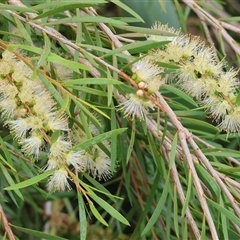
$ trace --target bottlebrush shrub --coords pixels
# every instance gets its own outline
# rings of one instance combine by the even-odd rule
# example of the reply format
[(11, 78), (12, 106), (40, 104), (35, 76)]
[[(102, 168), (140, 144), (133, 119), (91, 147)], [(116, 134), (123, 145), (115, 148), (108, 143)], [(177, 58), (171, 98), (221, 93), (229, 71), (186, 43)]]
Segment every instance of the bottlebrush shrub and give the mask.
[[(240, 32), (236, 25), (230, 24), (221, 17), (228, 5), (219, 8), (222, 1), (208, 1), (200, 6), (201, 1), (181, 0), (181, 7), (184, 3), (189, 7), (181, 10), (178, 1), (161, 1), (161, 5), (175, 3), (183, 28), (190, 9), (196, 13), (210, 42), (207, 29), (217, 30), (221, 40), (219, 49), (213, 45), (209, 45), (198, 37), (183, 33), (179, 30), (157, 22), (152, 28), (131, 26), (131, 22), (142, 21), (141, 17), (121, 1), (109, 1), (126, 11), (132, 16), (117, 18), (100, 16), (99, 8), (107, 1), (101, 0), (75, 1), (43, 1), (9, 0), (0, 5), (0, 35), (0, 109), (1, 119), (0, 150), (0, 215), (2, 221), (0, 239), (21, 239), (120, 239), (240, 239), (239, 175), (240, 157), (238, 133), (240, 129), (239, 108), (239, 83), (236, 69), (227, 66), (224, 60), (233, 56), (224, 44), (229, 44), (236, 53), (240, 53), (237, 36), (233, 42), (228, 31)], [(166, 21), (173, 16), (167, 7)], [(160, 1), (152, 1), (153, 6)], [(214, 8), (214, 16), (209, 13)], [(144, 11), (148, 14), (153, 11)]]

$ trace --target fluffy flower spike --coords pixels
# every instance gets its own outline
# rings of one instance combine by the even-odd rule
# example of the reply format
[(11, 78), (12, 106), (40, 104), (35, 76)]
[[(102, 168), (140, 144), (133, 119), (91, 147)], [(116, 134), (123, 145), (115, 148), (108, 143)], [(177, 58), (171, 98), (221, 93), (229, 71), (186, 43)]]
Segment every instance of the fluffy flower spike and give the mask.
[(71, 190), (71, 187), (68, 181), (70, 179), (67, 172), (64, 168), (59, 168), (61, 169), (56, 170), (50, 178), (50, 180), (47, 186), (47, 189), (50, 191), (58, 191)]
[(157, 30), (158, 30), (164, 34), (160, 35), (150, 35), (146, 37), (148, 38), (146, 39), (160, 42), (163, 41), (171, 41), (177, 36), (181, 34), (181, 29), (177, 30), (172, 27), (169, 27), (168, 24), (163, 24), (159, 22), (157, 22), (153, 25), (152, 29)]
[(125, 102), (121, 103), (118, 107), (119, 107), (119, 110), (124, 112), (125, 117), (129, 117), (134, 118), (135, 116), (139, 118), (140, 120), (144, 120), (146, 117), (149, 108), (154, 109), (154, 104), (150, 101), (149, 100), (137, 95), (138, 94), (129, 94), (129, 99)]
[(149, 94), (151, 94), (159, 90), (160, 86), (165, 82), (161, 75), (159, 75), (163, 73), (163, 69), (160, 68), (160, 67), (147, 57), (146, 57), (133, 64), (132, 69), (131, 69), (133, 73), (133, 79), (138, 83), (138, 87), (141, 89), (145, 89)]

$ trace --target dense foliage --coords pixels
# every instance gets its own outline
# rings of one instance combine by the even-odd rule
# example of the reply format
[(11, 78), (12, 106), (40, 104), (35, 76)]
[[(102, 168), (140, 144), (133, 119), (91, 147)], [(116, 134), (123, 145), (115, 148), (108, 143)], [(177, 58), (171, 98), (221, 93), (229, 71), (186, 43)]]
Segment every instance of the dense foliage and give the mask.
[[(0, 177), (1, 181), (0, 212), (2, 223), (0, 235), (2, 239), (174, 239), (240, 239), (240, 186), (239, 161), (240, 103), (238, 70), (240, 49), (237, 35), (240, 31), (238, 12), (233, 7), (223, 8), (225, 2), (206, 3), (192, 0), (172, 1), (147, 2), (149, 9), (156, 5), (151, 17), (165, 11), (165, 24), (155, 20), (150, 26), (139, 27), (134, 24), (145, 22), (137, 9), (130, 8), (125, 1), (112, 0), (110, 5), (106, 0), (38, 1), (10, 0), (0, 4), (1, 39), (0, 84), (0, 106), (1, 116)], [(193, 18), (199, 20), (199, 37), (188, 33), (188, 21)], [(108, 7), (116, 10), (111, 18), (103, 16), (109, 14)], [(121, 16), (116, 15), (121, 11)]]

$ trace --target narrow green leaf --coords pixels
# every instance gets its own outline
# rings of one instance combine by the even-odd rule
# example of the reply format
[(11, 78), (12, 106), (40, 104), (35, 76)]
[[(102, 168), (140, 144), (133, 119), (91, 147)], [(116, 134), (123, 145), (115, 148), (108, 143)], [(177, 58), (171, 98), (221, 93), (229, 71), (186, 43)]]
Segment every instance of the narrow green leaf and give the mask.
[(31, 52), (38, 54), (42, 54), (43, 50), (43, 49), (33, 46), (26, 45), (20, 44), (11, 44), (11, 46), (15, 47), (13, 48), (18, 48)]
[(98, 143), (108, 139), (115, 135), (116, 135), (120, 134), (126, 130), (126, 128), (119, 128), (121, 129), (117, 129), (103, 133), (84, 142), (77, 145), (72, 148), (73, 151), (76, 151), (87, 148), (87, 147), (92, 146)]
[(188, 223), (186, 217), (182, 218), (181, 217), (182, 229), (182, 233), (181, 238), (184, 239), (190, 239), (188, 236), (189, 231), (188, 228)]
[(19, 205), (19, 203), (20, 201), (17, 199), (15, 197), (13, 193), (13, 192), (9, 191), (8, 193), (10, 198), (11, 198), (13, 204), (14, 203), (17, 208), (21, 207)]
[(193, 130), (194, 132), (194, 130), (199, 131), (197, 130), (202, 130), (202, 132), (211, 133), (217, 133), (218, 131), (218, 129), (214, 126), (210, 124), (205, 121), (203, 121), (196, 119), (184, 117), (182, 117), (181, 122), (184, 126)]
[(236, 99), (234, 103), (235, 104), (238, 106), (240, 106), (240, 91), (237, 95)]
[(180, 97), (180, 98), (185, 100), (187, 102), (191, 104), (196, 107), (198, 107), (198, 104), (190, 97), (185, 93), (182, 91), (173, 86), (167, 84), (166, 83), (163, 87), (169, 91)]
[(150, 195), (148, 197), (146, 202), (144, 206), (144, 210), (142, 211), (139, 220), (138, 218), (137, 226), (136, 226), (133, 234), (132, 235), (132, 239), (138, 239), (135, 237), (139, 235), (139, 234), (142, 230), (142, 223), (144, 219), (146, 219), (147, 214), (152, 207), (152, 203), (157, 190), (159, 186), (159, 182), (161, 177), (160, 173), (158, 172), (151, 187)]
[(220, 21), (231, 22), (235, 22), (240, 21), (240, 17), (238, 16), (234, 17), (221, 18), (219, 19)]
[[(76, 104), (77, 105), (78, 105), (80, 109), (84, 112), (86, 116), (90, 118), (93, 123), (96, 123), (96, 125), (101, 126), (101, 125), (97, 118), (83, 105), (85, 102), (86, 101), (81, 101), (81, 99), (73, 99)], [(102, 115), (104, 116), (106, 115), (101, 112), (103, 111), (101, 111), (95, 107), (90, 104), (88, 104), (88, 106), (90, 105), (90, 107), (98, 112)], [(106, 118), (109, 118), (107, 115)]]
[(205, 148), (207, 149), (202, 149), (203, 153), (206, 155), (211, 156), (228, 157), (240, 158), (240, 152), (232, 149), (218, 148), (211, 148), (213, 149)]
[(10, 154), (4, 142), (4, 141), (0, 135), (0, 144), (1, 148), (3, 151), (7, 161), (10, 166), (13, 166), (13, 162)]
[(32, 43), (33, 45), (32, 40), (29, 34), (24, 26), (20, 20), (19, 22), (19, 19), (17, 17), (13, 16), (17, 26), (18, 30), (20, 33), (20, 35), (31, 45)]
[(161, 156), (159, 151), (159, 147), (156, 144), (150, 132), (148, 135), (148, 138), (149, 144), (151, 151), (151, 153), (153, 158), (156, 163), (157, 167), (157, 171), (162, 175), (160, 176), (166, 177), (167, 175), (167, 171), (165, 166), (164, 161)]
[(113, 217), (124, 224), (130, 226), (129, 222), (116, 210), (109, 204), (105, 201), (92, 192), (93, 193), (88, 193), (89, 196), (96, 202), (106, 211)]
[(196, 110), (195, 112), (194, 108), (192, 111), (174, 111), (175, 114), (179, 117), (197, 117), (206, 118), (207, 116), (206, 112), (202, 111), (198, 111)]
[(131, 155), (133, 148), (133, 147), (135, 140), (136, 124), (136, 120), (134, 119), (133, 118), (132, 125), (131, 138), (129, 144), (129, 146), (127, 152), (126, 163), (128, 163), (131, 156)]
[(124, 10), (129, 13), (136, 18), (141, 22), (145, 22), (144, 21), (141, 17), (142, 16), (140, 16), (134, 11), (129, 7), (122, 2), (118, 0), (109, 0), (113, 3), (116, 4), (116, 5)]
[[(10, 186), (10, 187), (15, 184), (12, 178), (5, 167), (3, 166), (1, 162), (0, 163), (0, 167), (4, 176), (9, 184)], [(19, 198), (23, 200), (24, 198), (22, 194), (18, 189), (14, 189), (14, 191)]]
[(120, 53), (126, 50), (130, 51), (131, 53), (135, 53), (140, 52), (147, 51), (154, 48), (157, 48), (170, 42), (168, 41), (164, 41), (160, 42), (152, 41), (148, 40), (148, 41), (135, 42), (133, 43), (127, 44), (121, 47), (115, 49), (111, 51), (110, 51), (102, 56), (104, 58), (114, 55), (118, 53)]
[(46, 87), (51, 93), (52, 95), (62, 108), (63, 104), (64, 106), (64, 101), (61, 95), (48, 79), (40, 73), (38, 72), (37, 71), (37, 75), (42, 82), (43, 82)]
[[(180, 68), (178, 65), (171, 63), (165, 63), (157, 60), (159, 66), (163, 67), (164, 69), (165, 67), (165, 72), (168, 73), (172, 73), (174, 69), (175, 70), (176, 70)], [(169, 69), (166, 69), (167, 68)]]
[(42, 66), (46, 61), (47, 58), (51, 51), (51, 43), (46, 33), (43, 30), (42, 34), (43, 32), (44, 39), (45, 45), (44, 43), (43, 51), (40, 58), (37, 63), (35, 67), (36, 70)]
[(52, 174), (55, 170), (56, 169), (52, 169), (32, 178), (16, 184), (14, 184), (8, 187), (4, 188), (4, 190), (14, 190), (24, 188), (30, 186), (39, 182), (45, 179)]
[(179, 16), (180, 23), (181, 23), (182, 30), (185, 34), (187, 31), (186, 24), (186, 20), (183, 13), (183, 10), (178, 1), (179, 0), (174, 0), (174, 2), (176, 6), (177, 12)]
[(218, 10), (224, 10), (224, 3), (222, 6), (223, 1), (218, 1), (220, 2), (216, 1), (217, 2), (213, 5), (211, 4), (207, 4), (209, 3), (204, 1), (199, 1), (198, 4), (205, 10), (203, 11), (207, 11), (207, 9), (209, 14), (213, 14), (214, 12), (214, 16), (216, 13), (218, 20), (221, 16), (221, 12)]
[(16, 170), (12, 165), (12, 163), (8, 163), (1, 154), (0, 157), (0, 158), (3, 164), (7, 166), (7, 167), (11, 169), (11, 172), (12, 170), (15, 174), (17, 171)]
[[(111, 170), (114, 171), (116, 164), (118, 154), (120, 150), (118, 146), (118, 139), (117, 135), (115, 135), (111, 137), (111, 166)], [(111, 130), (117, 129), (118, 127), (116, 116), (116, 113), (114, 108), (114, 104), (112, 103), (111, 102), (112, 107), (111, 112)]]
[(33, 13), (37, 13), (37, 11), (32, 8), (29, 8), (25, 6), (26, 7), (15, 6), (17, 5), (12, 5), (4, 4), (0, 3), (0, 9), (5, 10), (10, 10), (20, 12), (26, 13), (25, 12)]
[[(165, 219), (166, 225), (166, 239), (171, 239), (171, 235), (172, 221), (172, 214), (167, 214), (166, 217), (166, 221)], [(168, 197), (167, 200), (166, 205), (166, 209), (167, 213), (173, 212), (172, 211), (172, 205), (173, 201), (171, 197)]]
[(79, 85), (94, 84), (106, 85), (109, 84), (115, 85), (119, 85), (123, 84), (123, 83), (119, 81), (114, 79), (104, 78), (81, 78), (79, 79), (75, 79), (66, 81), (61, 84), (65, 86)]
[(174, 222), (174, 226), (175, 232), (177, 237), (180, 238), (179, 235), (179, 222), (178, 218), (179, 220), (178, 211), (178, 196), (176, 186), (174, 186), (174, 201), (173, 206)]
[(87, 229), (88, 223), (86, 217), (85, 204), (82, 197), (81, 193), (78, 192), (77, 194), (78, 198), (79, 217), (80, 221), (79, 220), (80, 230), (80, 240), (86, 240), (87, 234)]
[[(47, 58), (47, 61), (59, 64), (60, 65), (64, 66), (78, 73), (79, 73), (79, 69), (89, 71), (91, 70), (90, 67), (87, 66), (78, 62), (72, 60), (68, 60), (61, 57), (54, 53), (50, 52)], [(11, 46), (35, 53), (40, 55), (43, 53), (43, 49), (31, 46), (19, 44), (11, 44)]]
[[(113, 51), (105, 48), (104, 48), (96, 46), (95, 46), (88, 44), (78, 44), (80, 43), (76, 44), (82, 48), (86, 49), (86, 50), (90, 48), (93, 50), (94, 50), (98, 51), (102, 53), (107, 53), (111, 51)], [(135, 57), (126, 55), (121, 53), (117, 53), (119, 54), (114, 54), (115, 57), (119, 57), (122, 58), (132, 61), (136, 60), (135, 59)], [(115, 71), (113, 74), (114, 76)], [(101, 55), (100, 53), (98, 54)], [(0, 32), (1, 34), (1, 30)], [(117, 80), (117, 77), (116, 78)]]
[(83, 64), (81, 64), (78, 62), (76, 62), (72, 60), (68, 60), (61, 57), (53, 53), (51, 53), (47, 58), (48, 61), (51, 62), (57, 63), (57, 64), (65, 66), (70, 69), (71, 69), (76, 72), (79, 73), (79, 69), (85, 70), (88, 71), (92, 70), (87, 66)]
[(204, 215), (203, 217), (202, 226), (201, 230), (202, 228), (201, 232), (201, 236), (200, 240), (206, 240), (207, 239), (206, 232), (206, 220)]
[(177, 143), (178, 137), (178, 133), (176, 133), (173, 139), (172, 144), (170, 155), (170, 158), (169, 169), (173, 168), (172, 167), (174, 163), (175, 165), (175, 158), (177, 150)]
[[(61, 11), (67, 10), (84, 7), (86, 4), (86, 6), (90, 6), (102, 4), (106, 3), (106, 1), (104, 0), (81, 0), (81, 2), (80, 2), (77, 0), (71, 0), (71, 2), (61, 1), (63, 2), (57, 1), (59, 2), (49, 2), (49, 1), (45, 3), (36, 5), (37, 6), (33, 6), (32, 9), (37, 10), (43, 10), (53, 8), (63, 7), (65, 8)], [(71, 6), (68, 6), (69, 5)]]
[[(113, 97), (113, 92), (114, 88), (112, 84), (108, 84), (107, 87), (107, 99), (108, 103), (107, 101), (107, 106), (110, 107), (112, 103)], [(112, 107), (114, 108), (114, 104)]]
[(76, 85), (71, 85), (73, 86), (64, 86), (72, 89), (78, 90), (85, 93), (94, 94), (92, 95), (107, 97), (107, 93), (97, 89), (95, 89), (88, 87)]
[[(228, 225), (226, 217), (222, 212), (221, 214), (221, 218), (222, 230), (224, 238), (225, 239), (230, 239), (228, 233)], [(222, 207), (225, 208), (223, 200), (221, 196), (220, 195), (220, 200), (219, 202)]]
[(99, 16), (83, 16), (79, 17), (75, 16), (76, 17), (64, 18), (54, 21), (41, 24), (44, 26), (49, 26), (62, 24), (73, 23), (85, 22), (96, 23), (103, 23), (115, 25), (126, 25), (126, 23), (118, 20), (112, 19), (114, 18), (110, 18)]
[(153, 226), (157, 220), (163, 208), (167, 198), (169, 191), (170, 179), (169, 181), (170, 175), (169, 173), (168, 176), (167, 176), (164, 188), (158, 203), (153, 214), (152, 215), (147, 224), (143, 230), (141, 234), (141, 236), (145, 235), (148, 231), (150, 231)]
[[(79, 8), (83, 8), (91, 6), (93, 6), (93, 4), (85, 2), (77, 3), (66, 2), (63, 4), (60, 2), (59, 1), (57, 5), (54, 6), (56, 7), (48, 11), (46, 11), (42, 14), (41, 14), (34, 18), (32, 19), (35, 20), (40, 19), (46, 17), (51, 16), (55, 14), (61, 13), (65, 11), (74, 9)], [(47, 10), (52, 5), (47, 5)]]
[(29, 235), (37, 237), (42, 239), (51, 240), (67, 240), (69, 239), (63, 238), (58, 236), (45, 233), (41, 231), (38, 231), (26, 228), (21, 227), (14, 225), (11, 224), (10, 226), (18, 230), (19, 231), (29, 234)]
[(187, 188), (187, 192), (184, 204), (182, 209), (181, 216), (183, 218), (185, 214), (189, 204), (190, 199), (193, 186), (192, 177), (191, 171), (189, 171), (188, 178)]
[[(116, 202), (116, 201), (115, 197), (118, 198), (120, 197), (113, 196), (101, 183), (100, 183), (91, 177), (86, 173), (83, 173), (84, 177), (94, 186), (95, 186), (95, 191), (100, 192), (100, 193), (105, 195), (111, 199), (111, 201)], [(94, 189), (90, 186), (86, 186), (82, 181), (81, 184), (82, 185), (87, 188)]]
[(82, 126), (85, 133), (88, 139), (92, 138), (92, 134), (90, 129), (88, 119), (84, 113), (82, 112), (84, 111), (80, 111), (79, 115)]
[(3, 35), (8, 35), (14, 37), (12, 38), (16, 38), (23, 39), (23, 37), (14, 33), (9, 32), (5, 31), (0, 31), (0, 34)]
[(222, 206), (208, 198), (206, 198), (208, 203), (217, 209), (220, 213), (225, 215), (229, 220), (233, 222), (238, 226), (240, 226), (240, 220), (235, 214), (230, 211), (225, 207)]
[(63, 103), (60, 109), (61, 114), (62, 112), (66, 112), (70, 117), (71, 115), (69, 109), (70, 102), (70, 98), (69, 95), (65, 95), (67, 96), (64, 96), (63, 101)]
[(96, 218), (98, 220), (104, 225), (108, 227), (108, 224), (107, 223), (100, 214), (97, 210), (92, 202), (89, 203), (90, 209), (91, 211)]
[(160, 31), (156, 29), (144, 28), (140, 27), (128, 26), (116, 25), (115, 28), (117, 28), (128, 31), (133, 32), (142, 33), (148, 35), (152, 35), (150, 34), (154, 35), (171, 36), (175, 36), (177, 35), (168, 32), (162, 31)]
[(164, 1), (165, 0), (158, 0), (161, 7), (165, 13), (167, 12), (166, 7)]

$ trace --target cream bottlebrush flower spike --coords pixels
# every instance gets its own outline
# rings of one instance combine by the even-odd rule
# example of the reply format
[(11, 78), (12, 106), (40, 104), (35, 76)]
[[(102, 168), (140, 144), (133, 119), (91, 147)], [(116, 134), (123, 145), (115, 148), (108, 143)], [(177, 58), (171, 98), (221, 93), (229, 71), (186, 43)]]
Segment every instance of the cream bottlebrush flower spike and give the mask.
[(163, 70), (159, 67), (151, 60), (147, 57), (145, 57), (140, 60), (132, 65), (133, 79), (138, 85), (138, 89), (135, 94), (131, 93), (128, 97), (127, 101), (122, 103), (118, 106), (120, 110), (124, 112), (125, 117), (129, 117), (134, 118), (135, 116), (141, 120), (145, 120), (149, 108), (154, 110), (154, 104), (143, 95), (147, 94), (150, 95), (153, 93), (158, 91), (161, 85), (165, 83), (165, 80), (163, 76)]
[[(164, 47), (153, 51), (149, 54), (149, 58), (153, 61), (157, 61), (167, 63), (173, 63), (178, 65), (179, 69), (176, 70), (176, 74), (177, 82), (183, 91), (184, 91), (192, 97), (196, 98), (201, 105), (205, 106), (210, 115), (217, 121), (219, 129), (228, 132), (240, 132), (240, 113), (238, 104), (236, 101), (238, 94), (235, 87), (239, 86), (239, 80), (236, 78), (237, 72), (231, 69), (227, 72), (223, 71), (224, 66), (223, 62), (219, 62), (216, 60), (213, 48), (208, 46), (196, 36), (184, 35), (179, 31), (174, 32), (172, 28), (169, 29), (167, 25), (155, 24), (153, 29), (159, 29), (159, 31), (167, 31), (170, 33), (175, 33), (178, 35), (173, 38), (171, 42)], [(158, 41), (162, 39), (152, 36), (148, 36), (148, 39)]]
[[(69, 137), (70, 130), (68, 126), (68, 119), (66, 115), (58, 110), (55, 102), (45, 87), (37, 77), (32, 80), (33, 72), (24, 62), (17, 60), (14, 54), (7, 50), (2, 53), (2, 58), (0, 62), (0, 103), (1, 115), (13, 136), (21, 146), (24, 153), (28, 155), (32, 155), (34, 159), (38, 159), (41, 149), (45, 148), (48, 143), (50, 147), (49, 159), (47, 164), (42, 170), (49, 170), (55, 168), (56, 170), (51, 177), (48, 186), (48, 190), (60, 190), (69, 189), (68, 174), (64, 168), (71, 164), (77, 170), (82, 170), (86, 168), (80, 157), (82, 151), (76, 152), (71, 151), (72, 143)], [(59, 137), (55, 140), (51, 140), (51, 135), (58, 131)]]
[[(129, 94), (129, 99), (126, 101), (118, 105), (120, 111), (123, 111), (125, 117), (129, 117), (134, 118), (135, 116), (141, 120), (143, 120), (145, 119), (148, 112), (148, 110), (150, 107), (153, 111), (154, 109), (154, 104), (143, 96), (139, 96), (138, 94)], [(142, 93), (141, 91), (140, 93)]]
[(156, 42), (167, 41), (172, 41), (175, 37), (181, 34), (181, 30), (179, 29), (177, 30), (172, 27), (168, 27), (168, 24), (163, 24), (159, 22), (157, 22), (153, 25), (152, 29), (161, 31), (161, 32), (169, 34), (167, 35), (148, 35), (147, 38), (149, 40), (158, 41)]
[[(99, 180), (104, 179), (105, 181), (111, 178), (113, 174), (113, 172), (111, 169), (111, 160), (107, 154), (97, 145), (95, 145), (85, 149), (81, 150), (81, 154), (79, 158), (84, 164), (85, 169), (84, 170), (89, 173), (94, 177), (92, 178), (98, 178)], [(87, 140), (88, 139), (86, 134), (79, 126), (75, 126), (75, 130), (71, 132), (72, 138), (75, 144), (78, 144)], [(92, 124), (90, 122), (89, 127), (91, 133), (95, 135), (99, 133), (98, 129)], [(109, 151), (110, 149), (110, 145), (109, 141), (104, 141), (103, 144)]]

